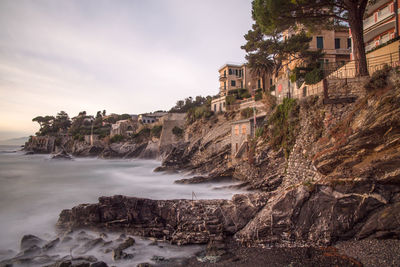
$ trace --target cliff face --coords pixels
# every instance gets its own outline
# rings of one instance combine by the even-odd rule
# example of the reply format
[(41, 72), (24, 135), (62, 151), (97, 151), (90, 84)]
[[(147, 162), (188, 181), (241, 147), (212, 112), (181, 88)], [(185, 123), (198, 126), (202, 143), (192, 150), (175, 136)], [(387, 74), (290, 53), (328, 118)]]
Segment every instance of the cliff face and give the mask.
[(207, 173), (213, 176), (232, 176), (232, 171), (230, 168), (230, 155), (231, 147), (230, 140), (231, 122), (235, 114), (227, 114), (215, 116), (209, 120), (199, 120), (188, 126), (185, 131), (185, 142), (174, 146), (170, 153), (165, 157), (160, 170), (177, 169), (184, 169), (196, 174), (203, 174)]
[[(165, 159), (161, 169), (185, 169), (197, 173), (209, 173), (213, 176), (232, 176), (246, 182), (249, 189), (258, 189), (265, 192), (250, 197), (238, 196), (229, 201), (143, 201), (141, 206), (128, 204), (137, 201), (124, 198), (119, 201), (100, 199), (100, 203), (87, 206), (79, 206), (61, 213), (59, 225), (64, 226), (103, 226), (116, 223), (144, 235), (163, 237), (178, 243), (204, 243), (216, 236), (233, 235), (238, 241), (252, 245), (281, 242), (296, 242), (327, 245), (339, 240), (355, 238), (400, 238), (400, 148), (400, 75), (395, 71), (391, 71), (383, 86), (371, 91), (354, 103), (324, 104), (322, 100), (314, 97), (301, 101), (297, 116), (298, 120), (291, 146), (280, 148), (271, 141), (273, 137), (271, 125), (265, 128), (266, 134), (256, 142), (252, 161), (244, 161), (232, 166), (230, 159), (230, 144), (231, 122), (236, 114), (219, 115), (208, 121), (197, 121), (186, 128), (187, 141), (175, 146)], [(147, 218), (154, 223), (155, 233), (146, 228)], [(286, 152), (287, 147), (291, 148), (290, 155)], [(211, 224), (204, 218), (212, 218)], [(161, 215), (171, 213), (172, 217)], [(157, 210), (149, 215), (149, 210)], [(197, 205), (204, 205), (198, 210)]]
[(350, 105), (323, 105), (317, 101), (313, 105), (302, 103), (301, 114), (301, 128), (292, 152), (287, 162), (287, 171), (277, 195), (269, 199), (267, 204), (248, 225), (235, 235), (238, 240), (256, 243), (291, 241), (328, 244), (338, 240), (369, 237), (378, 238), (400, 238), (400, 221), (398, 217), (400, 210), (400, 88), (397, 73), (392, 70), (388, 85), (370, 93), (365, 97)]

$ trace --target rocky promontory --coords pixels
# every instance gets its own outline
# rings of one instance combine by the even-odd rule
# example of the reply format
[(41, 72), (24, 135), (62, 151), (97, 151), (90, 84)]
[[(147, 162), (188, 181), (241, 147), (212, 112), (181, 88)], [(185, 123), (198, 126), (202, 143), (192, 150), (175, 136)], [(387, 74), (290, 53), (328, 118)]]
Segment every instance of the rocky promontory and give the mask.
[(282, 121), (274, 121), (278, 111), (272, 107), (262, 135), (255, 139), (248, 159), (233, 163), (231, 159), (231, 123), (239, 114), (229, 113), (193, 123), (186, 127), (186, 140), (171, 147), (158, 171), (173, 170), (186, 170), (193, 174), (209, 174), (179, 181), (179, 183), (204, 182), (229, 177), (242, 181), (242, 185), (260, 192), (244, 195), (235, 195), (232, 200), (152, 200), (117, 196), (100, 198), (99, 203), (81, 205), (62, 212), (57, 225), (63, 229), (73, 229), (82, 227), (121, 230), (140, 235), (160, 238), (176, 244), (208, 243), (217, 240), (232, 240), (238, 244), (257, 247), (270, 246), (327, 246), (352, 240), (374, 240), (387, 239), (398, 240), (400, 236), (400, 150), (400, 79), (396, 70), (390, 70), (378, 86), (371, 86), (375, 77), (365, 84), (365, 96), (360, 98), (354, 103), (326, 103), (319, 97), (309, 97), (281, 109), (288, 108)]

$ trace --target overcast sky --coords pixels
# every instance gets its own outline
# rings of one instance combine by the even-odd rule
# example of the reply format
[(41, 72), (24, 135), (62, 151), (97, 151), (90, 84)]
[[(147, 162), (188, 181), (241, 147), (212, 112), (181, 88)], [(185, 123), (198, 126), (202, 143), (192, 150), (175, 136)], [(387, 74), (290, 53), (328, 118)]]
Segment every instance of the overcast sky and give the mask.
[(244, 52), (239, 48), (244, 42), (243, 35), (251, 28), (251, 0), (204, 0), (200, 1), (184, 0), (47, 0), (0, 0), (0, 140), (15, 137), (32, 135), (39, 127), (30, 120), (37, 115), (54, 115), (62, 109), (72, 117), (85, 109), (90, 115), (104, 109), (109, 113), (126, 113), (135, 114), (158, 110), (167, 110), (173, 106), (177, 100), (196, 95), (214, 95), (218, 93), (218, 68), (228, 61), (244, 62)]

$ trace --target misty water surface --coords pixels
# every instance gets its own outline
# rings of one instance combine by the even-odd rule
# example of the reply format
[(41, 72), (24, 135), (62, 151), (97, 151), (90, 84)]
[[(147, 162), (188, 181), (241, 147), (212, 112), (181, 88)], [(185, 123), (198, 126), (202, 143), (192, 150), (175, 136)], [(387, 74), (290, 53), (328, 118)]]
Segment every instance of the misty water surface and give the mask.
[(230, 190), (217, 188), (230, 184), (226, 183), (195, 185), (183, 185), (173, 184), (174, 180), (183, 178), (182, 174), (172, 174), (154, 173), (153, 169), (160, 165), (160, 162), (151, 160), (106, 160), (90, 158), (79, 158), (72, 161), (58, 160), (50, 160), (48, 155), (26, 155), (19, 151), (11, 153), (18, 148), (0, 146), (0, 250), (10, 249), (17, 250), (19, 246), (19, 241), (24, 234), (33, 234), (47, 238), (53, 238), (55, 230), (54, 226), (62, 209), (70, 208), (77, 204), (97, 202), (99, 196), (109, 196), (118, 194), (156, 199), (172, 199), (183, 198), (190, 199), (194, 191), (198, 199), (229, 198), (236, 192)]

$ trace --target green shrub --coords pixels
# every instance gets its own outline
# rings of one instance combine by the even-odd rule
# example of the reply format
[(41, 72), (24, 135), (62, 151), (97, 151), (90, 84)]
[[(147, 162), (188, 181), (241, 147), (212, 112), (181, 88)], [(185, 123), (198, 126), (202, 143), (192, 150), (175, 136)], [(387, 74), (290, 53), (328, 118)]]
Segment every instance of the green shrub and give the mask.
[(197, 120), (203, 118), (209, 119), (214, 113), (215, 112), (211, 111), (209, 107), (205, 105), (202, 106), (198, 107), (195, 107), (191, 109), (187, 112), (187, 121), (190, 123), (192, 123)]
[(369, 92), (375, 91), (375, 90), (383, 88), (387, 86), (387, 78), (389, 73), (391, 69), (391, 67), (387, 65), (385, 65), (382, 70), (378, 70), (373, 73), (368, 82), (368, 83), (365, 84), (365, 89)]
[(281, 148), (284, 148), (285, 157), (288, 158), (293, 147), (297, 136), (299, 125), (299, 106), (295, 99), (289, 99), (285, 98), (282, 104), (278, 105), (268, 121), (271, 131), (271, 137), (270, 142), (271, 146), (277, 150)]
[(259, 93), (258, 91), (255, 95), (255, 101), (258, 101), (262, 99), (263, 95), (261, 91)]
[(271, 91), (275, 91), (276, 86), (274, 85), (272, 85), (269, 90)]
[(183, 136), (183, 129), (177, 126), (176, 126), (172, 129), (172, 133), (176, 136), (180, 138)]
[(240, 99), (246, 99), (251, 97), (251, 95), (247, 90), (245, 91), (239, 95)]
[(114, 135), (114, 136), (110, 138), (110, 142), (113, 143), (120, 142), (125, 138), (121, 135)]
[(237, 98), (236, 99), (236, 95), (229, 95), (227, 96), (226, 97), (226, 104), (229, 105), (230, 105), (234, 104)]
[(151, 130), (151, 136), (153, 136), (159, 138), (160, 138), (162, 130), (162, 126), (161, 125), (158, 125), (154, 126)]
[(251, 118), (249, 117), (253, 116), (253, 109), (249, 107), (248, 108), (242, 109), (240, 112), (242, 118), (244, 119)]
[(323, 72), (322, 70), (318, 68), (314, 68), (313, 70), (305, 74), (305, 77), (304, 77), (306, 84), (315, 84), (319, 82), (323, 79)]
[(260, 137), (263, 136), (264, 130), (264, 128), (262, 127), (258, 127), (257, 129), (256, 127), (255, 135), (258, 139)]

